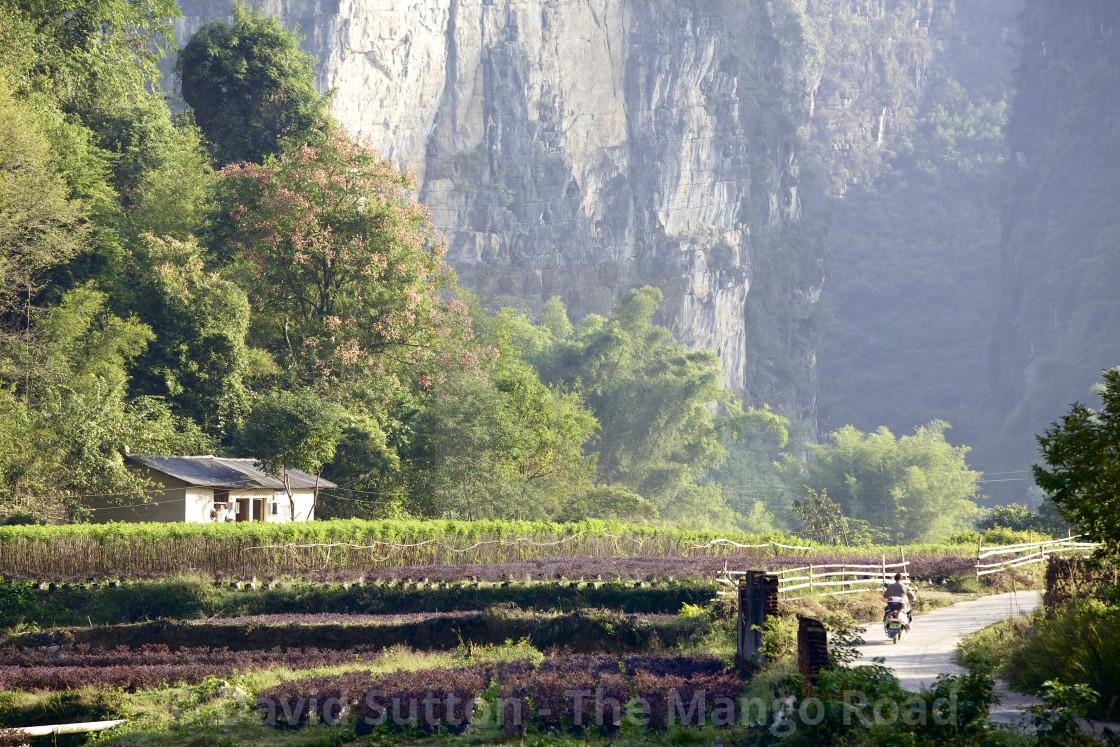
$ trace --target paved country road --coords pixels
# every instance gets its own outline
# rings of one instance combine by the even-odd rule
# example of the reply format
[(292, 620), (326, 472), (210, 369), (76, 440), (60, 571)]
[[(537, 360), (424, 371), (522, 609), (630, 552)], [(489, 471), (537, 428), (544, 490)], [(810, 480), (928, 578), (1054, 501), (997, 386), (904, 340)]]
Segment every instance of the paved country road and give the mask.
[[(884, 657), (885, 665), (893, 670), (903, 688), (914, 692), (933, 684), (939, 674), (959, 674), (963, 669), (953, 661), (957, 644), (962, 636), (1009, 617), (1028, 615), (1039, 603), (1039, 592), (1023, 591), (989, 596), (944, 607), (914, 618), (912, 629), (902, 642), (893, 645), (886, 637), (881, 623), (864, 626), (859, 633), (867, 643), (859, 648), (861, 660), (869, 662), (872, 657)], [(1030, 721), (1025, 708), (1040, 702), (1029, 696), (1009, 691), (1003, 683), (996, 682), (1002, 702), (992, 708), (992, 719), (1004, 723)]]

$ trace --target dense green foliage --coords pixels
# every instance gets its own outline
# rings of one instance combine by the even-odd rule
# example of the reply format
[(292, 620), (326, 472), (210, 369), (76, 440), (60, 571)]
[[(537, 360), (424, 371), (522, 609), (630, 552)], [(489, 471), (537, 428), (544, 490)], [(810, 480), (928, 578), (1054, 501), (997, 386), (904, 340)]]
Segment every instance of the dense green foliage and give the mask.
[[(121, 303), (125, 249), (133, 247), (145, 223), (141, 213), (158, 184), (164, 187), (199, 153), (197, 136), (190, 128), (174, 125), (158, 94), (150, 89), (178, 10), (174, 3), (72, 2), (64, 5), (14, 1), (0, 4), (0, 114), (6, 136), (0, 148), (0, 205), (0, 260), (3, 309), (0, 318), (0, 496), (1, 513), (59, 519), (63, 514), (55, 499), (65, 494), (133, 491), (140, 482), (124, 469), (120, 454), (126, 450), (193, 451), (201, 446), (202, 436), (193, 422), (180, 420), (163, 401), (129, 389), (132, 366), (154, 339), (153, 331)], [(169, 212), (185, 207), (195, 193), (190, 187), (163, 208)]]
[(45, 270), (77, 252), (84, 241), (81, 204), (71, 199), (64, 177), (59, 173), (52, 158), (48, 139), (37, 124), (34, 109), (14, 98), (7, 82), (0, 78), (0, 129), (6, 134), (0, 145), (0, 203), (5, 207), (0, 214), (0, 312), (9, 319), (30, 314), (31, 299), (41, 290), (41, 279)]
[(315, 90), (313, 61), (299, 50), (298, 40), (274, 18), (264, 15), (262, 10), (235, 2), (232, 8), (233, 22), (211, 21), (194, 34), (178, 56), (175, 69), (181, 81), (183, 98), (193, 111), (196, 121), (208, 140), (216, 165), (245, 162), (262, 163), (266, 156), (278, 153), (281, 136), (298, 136), (324, 121), (327, 100)]
[(250, 312), (246, 294), (238, 285), (206, 269), (203, 251), (192, 238), (181, 242), (170, 236), (161, 239), (149, 234), (131, 256), (126, 272), (130, 287), (129, 306), (153, 329), (159, 330), (159, 341), (140, 354), (131, 372), (130, 387), (134, 393), (163, 398), (177, 415), (188, 418), (221, 439), (243, 418), (251, 402), (251, 378), (274, 371), (274, 364), (263, 350), (251, 348), (247, 342)]
[[(709, 473), (723, 463), (728, 454), (721, 437), (724, 430), (745, 431), (750, 424), (739, 403), (721, 386), (719, 361), (710, 350), (690, 353), (663, 328), (651, 323), (662, 293), (649, 286), (628, 293), (619, 303), (609, 319), (590, 315), (565, 339), (555, 341), (541, 371), (557, 383), (578, 384), (601, 428), (598, 440), (597, 478), (602, 482), (621, 484), (649, 500), (661, 515), (676, 521), (704, 520), (726, 524), (731, 519), (718, 486), (710, 482)], [(722, 412), (714, 415), (712, 408), (717, 402)]]
[(1041, 535), (1064, 536), (1069, 526), (1062, 518), (1052, 502), (1045, 500), (1037, 512), (1032, 512), (1025, 506), (1018, 504), (1012, 504), (994, 507), (988, 511), (984, 515), (975, 525), (980, 532), (987, 532), (1001, 528), (1019, 532), (1033, 532)]
[(883, 529), (896, 542), (926, 542), (943, 540), (953, 533), (968, 526), (978, 511), (972, 500), (976, 496), (979, 473), (969, 469), (965, 461), (967, 447), (953, 447), (945, 441), (946, 423), (936, 421), (915, 430), (913, 435), (897, 438), (884, 427), (871, 434), (864, 433), (849, 425), (830, 434), (828, 443), (811, 446), (815, 459), (803, 465), (791, 462), (786, 468), (791, 482), (804, 482), (812, 490), (827, 491), (845, 515)]
[(316, 490), (313, 502), (306, 515), (297, 514), (290, 479), (290, 470), (297, 469), (315, 475), (317, 482), (325, 465), (333, 459), (343, 434), (341, 423), (343, 412), (341, 407), (323, 401), (312, 390), (267, 392), (257, 399), (238, 436), (244, 450), (255, 455), (264, 471), (279, 478), (283, 483), (289, 500), (288, 514), (293, 520), (310, 519), (313, 515), (318, 495)]
[(1114, 555), (1120, 554), (1120, 368), (1103, 372), (1104, 383), (1098, 389), (1103, 405), (1099, 412), (1077, 403), (1068, 414), (1038, 437), (1041, 453), (1047, 465), (1034, 467), (1035, 479), (1064, 517), (1090, 540), (1103, 542), (1103, 553)]

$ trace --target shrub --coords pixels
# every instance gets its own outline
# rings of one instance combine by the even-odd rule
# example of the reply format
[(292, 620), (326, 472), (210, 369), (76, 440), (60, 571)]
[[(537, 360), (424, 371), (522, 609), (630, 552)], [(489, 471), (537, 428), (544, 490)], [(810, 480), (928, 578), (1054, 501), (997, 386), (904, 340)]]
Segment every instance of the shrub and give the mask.
[(1082, 684), (1066, 685), (1056, 681), (1047, 681), (1041, 685), (1040, 695), (1044, 702), (1044, 706), (1034, 706), (1030, 708), (1032, 725), (1035, 729), (1038, 743), (1042, 747), (1074, 747), (1096, 744), (1096, 740), (1086, 736), (1079, 723), (1099, 701), (1099, 694), (1090, 687)]
[(530, 680), (525, 705), (535, 707), (538, 721), (546, 728), (556, 729), (568, 726), (583, 730), (595, 725), (603, 726), (605, 716), (610, 727), (615, 727), (620, 722), (624, 705), (629, 699), (629, 690), (617, 658), (609, 655), (576, 655), (572, 656), (553, 656), (545, 658)]
[(670, 675), (687, 679), (699, 675), (713, 675), (725, 672), (729, 666), (721, 660), (710, 657), (700, 656), (667, 656), (662, 654), (625, 657), (623, 662), (626, 672), (635, 675), (640, 672), (650, 672), (661, 676)]
[(1010, 545), (1025, 544), (1035, 541), (1039, 541), (1049, 538), (1027, 530), (1018, 530), (1000, 526), (994, 526), (982, 531), (981, 536), (983, 547), (994, 547)]
[(1120, 716), (1120, 608), (1092, 599), (1076, 601), (1048, 616), (1036, 612), (1031, 618), (1033, 628), (1022, 646), (1011, 652), (1007, 659), (1006, 672), (1012, 683), (1033, 692), (1042, 691), (1046, 682), (1082, 683), (1099, 693), (1099, 700), (1089, 710), (1094, 717), (1114, 719)]
[(639, 670), (633, 677), (634, 684), (639, 705), (645, 712), (648, 724), (651, 728), (660, 730), (665, 728), (668, 722), (671, 695), (675, 692), (679, 693), (683, 687), (685, 682), (683, 678), (671, 675), (660, 675), (647, 670)]

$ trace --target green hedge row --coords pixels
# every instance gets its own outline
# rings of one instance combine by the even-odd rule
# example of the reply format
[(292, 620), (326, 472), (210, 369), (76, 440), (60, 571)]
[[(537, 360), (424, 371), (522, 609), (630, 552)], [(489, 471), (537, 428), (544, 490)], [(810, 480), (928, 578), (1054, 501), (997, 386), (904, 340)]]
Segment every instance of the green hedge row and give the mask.
[(279, 524), (257, 522), (208, 524), (126, 523), (49, 526), (0, 526), (0, 576), (62, 580), (91, 576), (130, 577), (197, 573), (269, 576), (303, 575), (320, 571), (366, 571), (380, 567), (514, 562), (539, 558), (572, 558), (628, 556), (661, 557), (743, 555), (766, 556), (768, 549), (735, 546), (765, 544), (769, 538), (738, 533), (695, 532), (598, 521), (567, 523), (500, 521), (336, 520)]
[(419, 650), (452, 650), (464, 644), (487, 645), (527, 639), (540, 649), (555, 646), (579, 652), (646, 652), (677, 644), (709, 630), (713, 623), (705, 617), (649, 617), (597, 609), (583, 609), (568, 613), (545, 613), (493, 608), (484, 611), (440, 614), (420, 620), (401, 620), (370, 623), (262, 624), (155, 621), (126, 625), (63, 628), (10, 638), (7, 644), (25, 647), (80, 644), (104, 648), (163, 644), (175, 649), (182, 647), (204, 647), (255, 650), (315, 648), (344, 650), (356, 647), (388, 648), (400, 645)]
[(91, 624), (118, 624), (165, 618), (194, 619), (221, 616), (334, 613), (347, 614), (393, 614), (478, 610), (499, 604), (511, 604), (523, 609), (574, 609), (588, 607), (604, 608), (629, 613), (677, 613), (685, 603), (703, 605), (714, 599), (717, 583), (709, 580), (688, 580), (636, 586), (618, 582), (586, 583), (565, 582), (553, 583), (459, 584), (433, 586), (341, 585), (294, 584), (259, 589), (220, 587), (208, 581), (190, 578), (135, 582), (112, 588), (102, 585), (92, 587), (66, 586), (53, 591), (34, 589), (25, 583), (0, 584), (0, 627), (25, 623), (46, 627)]
[[(773, 555), (819, 559), (835, 556), (898, 560), (903, 550), (907, 557), (969, 553), (976, 548), (962, 545), (913, 545), (905, 547), (839, 547), (818, 545), (781, 535), (753, 536), (735, 532), (701, 532), (588, 520), (576, 523), (491, 521), (378, 520), (335, 520), (281, 524), (254, 522), (216, 524), (123, 523), (50, 526), (0, 526), (0, 575), (24, 579), (77, 580), (89, 577), (129, 578), (218, 573), (237, 576), (312, 576), (319, 572), (361, 574), (382, 568), (433, 565), (467, 565), (516, 562), (547, 558), (641, 557), (645, 558), (734, 557), (760, 562)], [(789, 547), (810, 547), (808, 551)]]

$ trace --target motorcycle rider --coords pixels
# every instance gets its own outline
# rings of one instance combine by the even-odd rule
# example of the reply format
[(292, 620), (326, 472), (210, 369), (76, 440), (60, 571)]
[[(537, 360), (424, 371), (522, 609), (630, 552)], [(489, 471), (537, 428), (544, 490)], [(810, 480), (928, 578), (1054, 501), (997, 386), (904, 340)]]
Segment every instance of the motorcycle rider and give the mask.
[(917, 596), (907, 585), (902, 582), (902, 573), (896, 573), (894, 577), (894, 582), (884, 586), (883, 599), (887, 600), (891, 597), (903, 597), (906, 601), (905, 611), (908, 616), (908, 621), (912, 623), (912, 616), (911, 605), (917, 601)]

